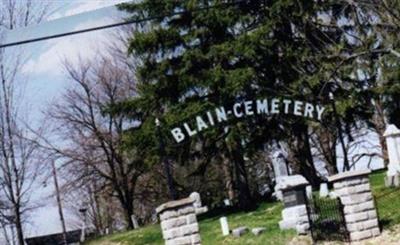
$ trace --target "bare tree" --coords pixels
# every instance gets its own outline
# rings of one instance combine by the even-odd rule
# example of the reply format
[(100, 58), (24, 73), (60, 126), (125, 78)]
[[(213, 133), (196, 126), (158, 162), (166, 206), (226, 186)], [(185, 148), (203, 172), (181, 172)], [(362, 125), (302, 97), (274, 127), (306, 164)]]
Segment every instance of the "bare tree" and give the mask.
[(337, 152), (336, 148), (337, 144), (337, 135), (333, 132), (331, 128), (323, 125), (322, 126), (318, 125), (318, 127), (311, 127), (310, 136), (309, 136), (314, 153), (313, 155), (315, 159), (324, 162), (325, 167), (329, 175), (333, 175), (338, 173), (337, 162)]
[(64, 167), (72, 173), (70, 181), (85, 183), (89, 179), (95, 176), (102, 179), (102, 184), (111, 188), (111, 194), (117, 197), (125, 213), (125, 220), (129, 227), (133, 227), (131, 217), (133, 213), (135, 188), (139, 177), (143, 174), (145, 166), (140, 158), (136, 157), (134, 152), (128, 152), (122, 148), (123, 132), (135, 123), (122, 116), (104, 113), (105, 108), (114, 105), (135, 95), (135, 87), (133, 71), (117, 58), (112, 58), (106, 55), (97, 59), (95, 63), (82, 61), (77, 67), (65, 61), (65, 67), (70, 80), (73, 84), (59, 101), (50, 107), (49, 114), (59, 126), (58, 131), (62, 138), (66, 139), (68, 147), (56, 150), (60, 155), (66, 158), (68, 162)]
[[(79, 209), (86, 208), (87, 226), (94, 229), (95, 233), (100, 235), (114, 232), (112, 231), (119, 228), (118, 220), (124, 220), (124, 213), (117, 199), (113, 196), (113, 191), (110, 185), (106, 183), (103, 179), (98, 177), (95, 173), (93, 173), (85, 177), (85, 184), (81, 181), (77, 182), (70, 181), (72, 177), (66, 176), (66, 183), (63, 187), (65, 208), (81, 220), (83, 219), (82, 214)], [(79, 227), (81, 226), (81, 222), (72, 222), (71, 226)], [(67, 167), (67, 172), (72, 172)], [(72, 175), (76, 178), (76, 174)]]
[[(18, 244), (24, 245), (23, 224), (26, 219), (25, 215), (31, 208), (29, 204), (30, 191), (35, 177), (38, 169), (31, 166), (35, 163), (35, 155), (38, 149), (37, 145), (33, 144), (24, 137), (28, 132), (23, 129), (21, 121), (23, 118), (18, 108), (18, 99), (22, 92), (22, 85), (23, 80), (19, 72), (26, 58), (20, 48), (9, 50), (0, 50), (0, 130), (0, 177), (2, 205), (2, 216), (6, 224), (15, 225)], [(42, 21), (47, 15), (49, 7), (49, 3), (34, 3), (30, 0), (2, 0), (0, 3), (0, 32), (2, 37), (4, 32), (18, 28), (27, 26)], [(5, 235), (8, 241), (13, 240)], [(4, 225), (2, 229), (6, 232)]]

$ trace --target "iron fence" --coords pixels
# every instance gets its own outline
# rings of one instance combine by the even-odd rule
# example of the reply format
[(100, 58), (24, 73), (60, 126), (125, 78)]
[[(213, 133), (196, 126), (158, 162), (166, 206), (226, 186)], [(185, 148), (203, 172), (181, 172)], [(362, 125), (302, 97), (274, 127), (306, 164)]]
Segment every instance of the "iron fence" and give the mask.
[(315, 242), (320, 241), (338, 241), (349, 242), (349, 233), (346, 228), (343, 210), (343, 206), (339, 198), (334, 199), (328, 198), (322, 198), (317, 195), (313, 195), (313, 197), (307, 201), (307, 211), (309, 216), (310, 224), (310, 229), (313, 241)]
[(375, 206), (377, 208), (377, 212), (381, 231), (384, 228), (389, 228), (394, 225), (400, 223), (399, 201), (400, 197), (400, 188), (389, 188), (385, 187), (378, 190), (373, 191)]

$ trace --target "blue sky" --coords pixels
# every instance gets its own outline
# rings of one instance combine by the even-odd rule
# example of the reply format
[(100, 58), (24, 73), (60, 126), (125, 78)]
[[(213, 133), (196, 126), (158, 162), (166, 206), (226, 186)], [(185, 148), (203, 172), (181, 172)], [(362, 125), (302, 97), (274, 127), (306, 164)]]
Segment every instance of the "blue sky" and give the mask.
[[(57, 99), (68, 85), (65, 72), (62, 67), (62, 60), (67, 59), (73, 63), (78, 62), (78, 57), (89, 59), (95, 56), (98, 50), (107, 40), (109, 30), (104, 30), (33, 43), (21, 46), (28, 59), (21, 71), (26, 80), (24, 97), (21, 97), (22, 110), (29, 113), (29, 123), (35, 127), (40, 125), (43, 121), (43, 112), (49, 103)], [(57, 10), (49, 18), (47, 22), (40, 25), (14, 31), (8, 34), (5, 40), (12, 41), (39, 35), (53, 34), (65, 31), (69, 31), (96, 26), (115, 21), (121, 17), (113, 6), (118, 3), (128, 1), (124, 0), (88, 0), (84, 1), (56, 0), (52, 1), (52, 8)], [(46, 205), (34, 211), (31, 215), (29, 224), (25, 230), (25, 236), (28, 237), (52, 233), (60, 232), (61, 228), (55, 198), (48, 198), (53, 192), (53, 183), (51, 178), (46, 187), (38, 186), (33, 192), (32, 201), (45, 201)], [(74, 228), (80, 221), (65, 209), (65, 214), (68, 228)], [(12, 54), (12, 48), (7, 50)]]
[[(29, 57), (21, 72), (26, 77), (28, 82), (27, 87), (26, 102), (29, 106), (28, 110), (32, 113), (31, 117), (33, 121), (39, 121), (41, 113), (39, 113), (41, 108), (52, 100), (57, 98), (65, 85), (65, 74), (62, 66), (62, 62), (65, 58), (74, 63), (78, 61), (79, 57), (86, 59), (92, 58), (107, 40), (107, 33), (111, 30), (105, 30), (86, 33), (23, 45), (22, 47)], [(105, 1), (55, 1), (55, 8), (59, 10), (50, 16), (51, 20), (49, 22), (14, 32), (9, 37), (11, 40), (20, 39), (26, 36), (35, 37), (42, 35), (59, 33), (97, 26), (115, 21), (115, 13), (119, 12), (113, 7), (106, 7), (116, 3), (124, 2), (123, 0)], [(92, 11), (89, 13), (83, 13), (86, 11)]]

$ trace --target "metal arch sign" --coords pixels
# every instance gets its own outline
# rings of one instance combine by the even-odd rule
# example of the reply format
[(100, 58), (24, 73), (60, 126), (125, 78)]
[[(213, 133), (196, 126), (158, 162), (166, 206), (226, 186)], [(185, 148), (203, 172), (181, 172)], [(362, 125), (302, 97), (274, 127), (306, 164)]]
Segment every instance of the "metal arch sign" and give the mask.
[[(177, 143), (184, 141), (187, 137), (191, 137), (203, 131), (220, 123), (226, 122), (234, 118), (239, 119), (259, 115), (266, 115), (283, 114), (296, 116), (321, 121), (323, 113), (325, 112), (325, 107), (321, 105), (298, 100), (275, 98), (262, 98), (264, 99), (248, 100), (235, 103), (230, 107), (220, 106), (200, 114), (194, 116), (193, 118), (170, 130), (170, 132)], [(190, 120), (193, 123), (189, 123)]]

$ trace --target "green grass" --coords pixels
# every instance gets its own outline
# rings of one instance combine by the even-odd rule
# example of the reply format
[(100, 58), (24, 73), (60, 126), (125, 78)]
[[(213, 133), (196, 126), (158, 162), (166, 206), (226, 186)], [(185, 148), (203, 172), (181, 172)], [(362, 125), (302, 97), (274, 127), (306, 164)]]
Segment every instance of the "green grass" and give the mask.
[[(255, 245), (259, 244), (266, 245), (272, 244), (275, 245), (286, 244), (296, 236), (296, 232), (291, 230), (285, 231), (280, 231), (278, 223), (281, 219), (282, 204), (278, 202), (272, 203), (262, 203), (254, 212), (239, 212), (226, 215), (231, 230), (240, 226), (246, 226), (251, 229), (257, 227), (265, 227), (267, 230), (258, 237), (249, 232), (238, 239), (231, 236), (222, 237), (219, 219), (223, 214), (217, 216), (199, 219), (201, 239), (203, 245), (225, 244), (234, 245), (243, 245), (247, 244)], [(380, 219), (384, 229), (389, 229), (396, 224), (400, 224), (400, 212), (397, 211), (400, 206), (400, 188), (386, 188), (384, 185), (384, 178), (385, 172), (379, 171), (370, 175), (370, 181), (377, 205)], [(147, 226), (137, 230), (119, 233), (97, 239), (86, 243), (88, 245), (99, 245), (114, 244), (125, 245), (164, 244), (159, 224)]]
[(295, 231), (281, 231), (279, 228), (278, 223), (281, 219), (281, 215), (282, 205), (279, 203), (262, 203), (258, 209), (252, 212), (243, 212), (232, 214), (228, 216), (228, 222), (231, 230), (240, 226), (247, 226), (249, 229), (257, 227), (264, 227), (268, 230), (257, 237), (250, 232), (246, 233), (243, 237), (237, 238), (230, 236), (222, 237), (219, 219), (220, 216), (210, 219), (200, 221), (200, 228), (202, 244), (258, 244), (285, 244), (295, 236)]
[[(276, 245), (285, 244), (295, 236), (295, 231), (280, 231), (278, 223), (281, 219), (282, 204), (276, 202), (274, 203), (262, 203), (255, 211), (249, 212), (239, 212), (227, 215), (229, 225), (231, 230), (240, 226), (247, 226), (249, 229), (257, 227), (264, 227), (268, 230), (257, 237), (250, 232), (237, 239), (232, 236), (223, 237), (220, 226), (219, 219), (222, 215), (209, 218), (200, 219), (200, 232), (203, 245), (212, 244), (235, 244), (239, 245), (252, 244), (261, 244), (265, 245), (272, 244)], [(93, 240), (87, 243), (87, 245), (106, 244), (122, 244), (127, 245), (164, 244), (159, 224), (144, 227), (137, 230), (119, 233)]]
[(400, 214), (399, 210), (400, 206), (400, 188), (389, 188), (385, 187), (384, 183), (384, 179), (386, 172), (380, 171), (370, 175), (370, 181), (372, 189), (377, 207), (380, 222), (384, 229), (393, 227), (393, 225), (400, 224)]
[(154, 225), (149, 225), (140, 229), (136, 230), (118, 233), (111, 235), (106, 236), (89, 241), (85, 243), (85, 245), (108, 244), (122, 244), (126, 245), (135, 244), (141, 245), (150, 244), (148, 245), (164, 244), (159, 224)]

